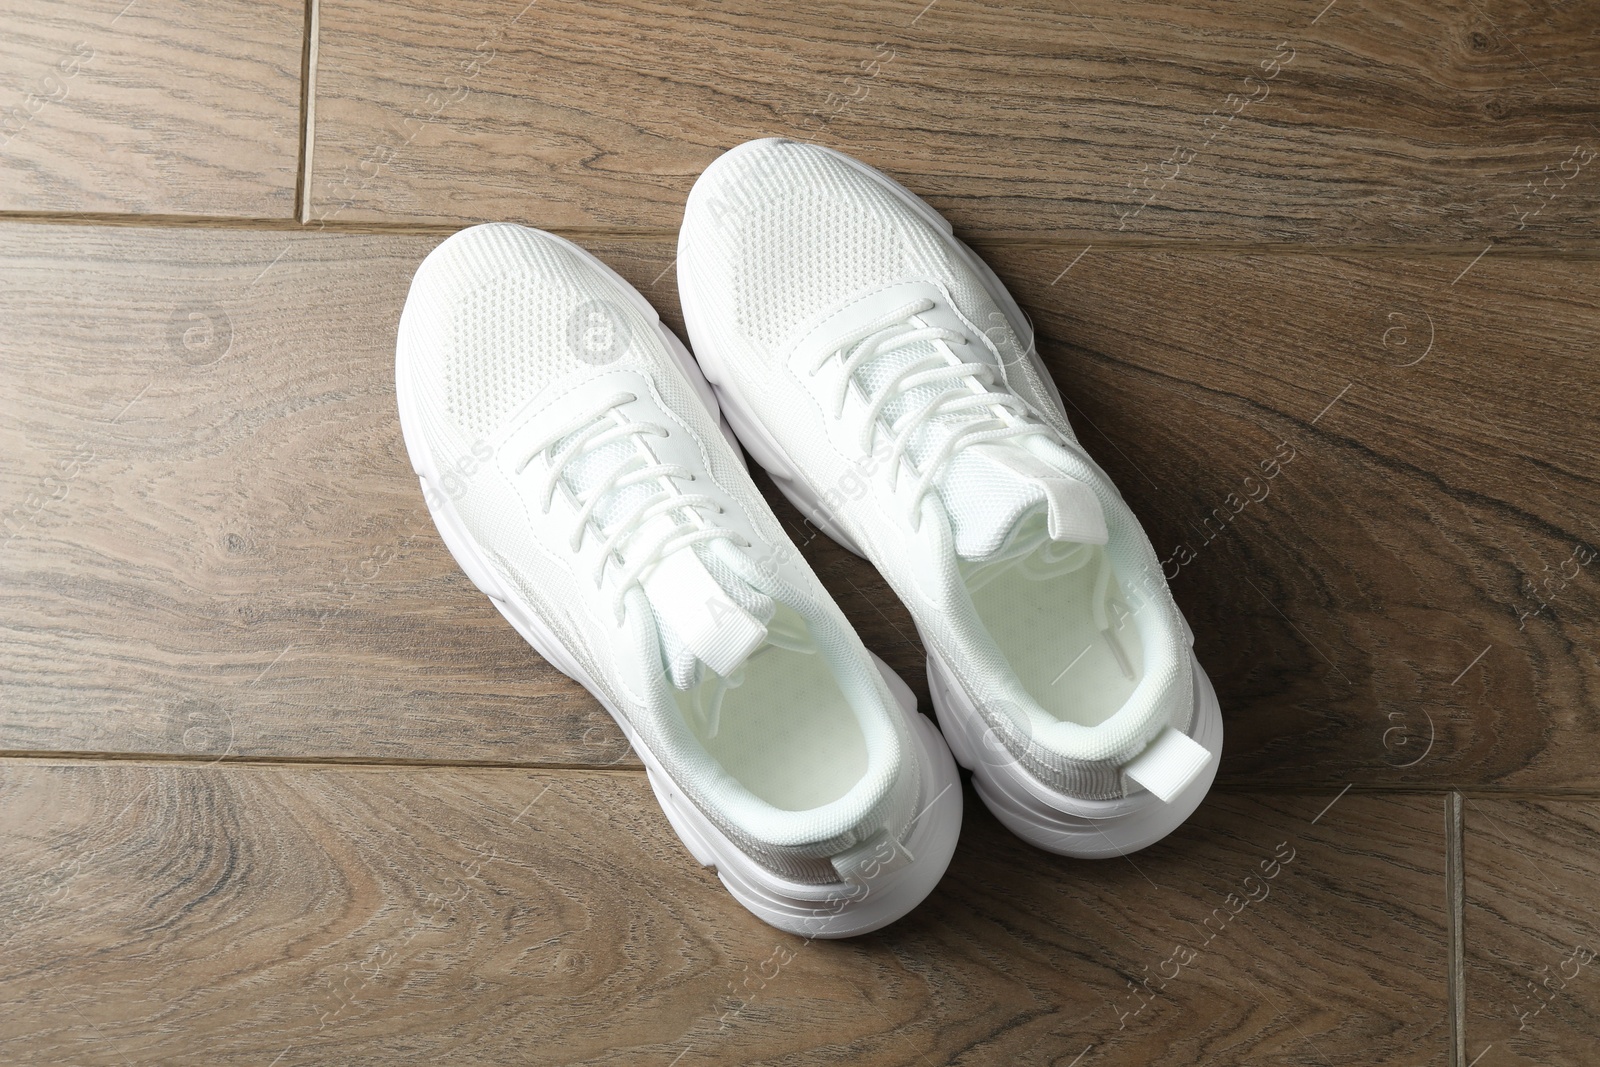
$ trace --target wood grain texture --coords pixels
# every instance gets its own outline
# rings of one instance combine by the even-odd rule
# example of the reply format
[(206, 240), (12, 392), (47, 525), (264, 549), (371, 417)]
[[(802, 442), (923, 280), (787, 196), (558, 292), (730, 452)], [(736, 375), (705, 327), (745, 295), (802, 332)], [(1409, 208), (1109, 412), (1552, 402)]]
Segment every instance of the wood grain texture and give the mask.
[(298, 0), (94, 0), (8, 0), (0, 17), (6, 30), (0, 37), (0, 211), (219, 215), (293, 218), (299, 162), (301, 83), (306, 4)]
[[(562, 1063), (973, 1063), (1066, 1064), (1092, 1045), (1081, 1066), (1137, 1062), (1156, 1065), (1420, 1062), (1443, 1053), (1442, 819), (1438, 800), (1346, 797), (1313, 825), (1327, 798), (1213, 800), (1181, 834), (1131, 862), (1070, 862), (1021, 845), (973, 803), (952, 872), (925, 905), (896, 927), (849, 943), (807, 942), (760, 925), (687, 857), (637, 773), (7, 762), (0, 771), (8, 876), (0, 886), (8, 942), (0, 960), (0, 1030), (10, 1063), (273, 1063)], [(1129, 987), (1149, 978), (1146, 1008)]]
[(1600, 605), (1600, 522), (1595, 515), (1600, 438), (1586, 387), (1600, 373), (1590, 340), (1600, 316), (1596, 263), (1471, 255), (1417, 258), (1090, 252), (1052, 286), (1069, 257), (1060, 252), (996, 252), (990, 257), (1017, 291), (1047, 339), (1045, 354), (1090, 451), (1106, 466), (1147, 528), (1197, 635), (1198, 655), (1218, 682), (1229, 732), (1223, 767), (1227, 779), (1252, 783), (1361, 782), (1381, 788), (1412, 784), (1594, 789), (1600, 781), (1592, 754), (1600, 740), (1600, 661), (1592, 639)]
[(0, 529), (0, 749), (141, 752), (201, 757), (278, 756), (608, 764), (632, 759), (620, 734), (594, 700), (531, 651), (459, 571), (433, 529), (400, 437), (393, 392), (393, 333), (411, 274), (439, 237), (324, 237), (302, 234), (11, 225), (0, 229), (6, 311), (0, 321), (4, 381)]
[[(1592, 401), (1600, 307), (1600, 8), (1565, 0), (1052, 3), (479, 0), (467, 6), (361, 0), (10, 0), (0, 25), (0, 213), (129, 215), (127, 228), (0, 221), (0, 872), (0, 1060), (8, 1064), (886, 1064), (1589, 1065), (1600, 1028), (1599, 808), (1600, 660), (1600, 436)], [(394, 328), (412, 271), (450, 225), (506, 218), (566, 231), (634, 281), (679, 333), (673, 234), (693, 178), (726, 147), (765, 134), (817, 139), (885, 169), (948, 215), (1020, 297), (1080, 434), (1147, 526), (1221, 695), (1229, 740), (1218, 788), (1178, 833), (1130, 859), (1074, 863), (1006, 834), (968, 788), (963, 836), (948, 874), (923, 907), (890, 929), (846, 943), (806, 943), (759, 924), (675, 840), (621, 734), (591, 697), (532, 653), (460, 572), (433, 530), (398, 434), (392, 379)], [(928, 701), (922, 650), (909, 617), (871, 567), (824, 538), (757, 475), (776, 512), (864, 639)], [(299, 212), (302, 93), (314, 105), (306, 228), (285, 227)], [(1442, 791), (1468, 789), (1460, 851)], [(229, 230), (171, 226), (183, 216), (228, 217)], [(301, 78), (312, 12), (322, 60)]]
[(1600, 1023), (1600, 909), (1595, 886), (1600, 879), (1600, 856), (1594, 845), (1600, 837), (1600, 801), (1571, 799), (1507, 800), (1479, 798), (1467, 801), (1464, 816), (1467, 1042), (1468, 1059), (1492, 1046), (1482, 1063), (1573, 1067), (1594, 1063)]
[(1552, 247), (1591, 241), (1600, 203), (1599, 161), (1600, 15), (1588, 4), (1463, 0), (1399, 8), (1372, 0), (1200, 4), (1080, 2), (987, 6), (957, 0), (789, 5), (757, 2), (533, 4), (496, 0), (465, 7), (330, 0), (322, 4), (312, 214), (351, 219), (524, 220), (549, 228), (675, 228), (691, 181), (721, 151), (754, 136), (817, 138), (897, 173), (960, 226), (984, 233), (1094, 240), (1121, 236), (1375, 244), (1512, 241)]
[[(1589, 509), (1598, 450), (1581, 383), (1594, 377), (1595, 264), (1486, 255), (1455, 283), (1465, 259), (1092, 251), (1052, 285), (1080, 249), (989, 246), (984, 251), (1029, 309), (1087, 447), (1110, 471), (1153, 537), (1221, 695), (1229, 732), (1223, 780), (1282, 788), (1471, 786), (1594, 788), (1596, 654), (1587, 635), (1600, 608), (1600, 566), (1580, 564), (1600, 541)], [(633, 759), (598, 705), (532, 653), (461, 575), (432, 530), (399, 440), (390, 379), (392, 331), (410, 272), (438, 237), (296, 235), (61, 228), (48, 254), (35, 227), (13, 227), (7, 374), (15, 384), (0, 431), (15, 462), (0, 478), (7, 497), (0, 750), (608, 764)], [(922, 651), (908, 616), (873, 569), (819, 535), (768, 487), (768, 499), (865, 640), (926, 698)], [(679, 326), (669, 243), (590, 242)]]

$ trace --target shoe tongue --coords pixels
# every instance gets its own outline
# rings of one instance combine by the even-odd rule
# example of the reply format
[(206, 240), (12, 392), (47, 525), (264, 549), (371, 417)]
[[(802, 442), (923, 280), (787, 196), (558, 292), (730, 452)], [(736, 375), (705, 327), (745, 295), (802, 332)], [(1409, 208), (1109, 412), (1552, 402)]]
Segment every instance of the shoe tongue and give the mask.
[(1064, 474), (1035, 456), (1016, 440), (979, 444), (962, 451), (948, 467), (940, 492), (951, 522), (957, 556), (971, 562), (985, 562), (1028, 552), (1044, 541), (1106, 544), (1108, 537), (1104, 513), (1092, 489), (1082, 481)]
[[(773, 600), (755, 589), (705, 547), (684, 546), (653, 564), (639, 582), (655, 614), (664, 665), (673, 684), (682, 690), (694, 684), (697, 661), (724, 678), (733, 673), (767, 638), (767, 624), (776, 610)], [(575, 458), (566, 468), (562, 479), (580, 499), (585, 499), (619, 467), (640, 457), (634, 442), (623, 438)], [(610, 489), (591, 514), (603, 537), (661, 490), (654, 481)], [(622, 547), (622, 553), (644, 551), (684, 531), (682, 519), (669, 512), (650, 519)]]
[(697, 661), (724, 679), (735, 673), (748, 657), (768, 640), (768, 625), (776, 609), (775, 601), (751, 587), (708, 552), (703, 556), (691, 546), (678, 550), (655, 564), (640, 582), (657, 618), (663, 659), (669, 677), (677, 688), (686, 689), (695, 683)]

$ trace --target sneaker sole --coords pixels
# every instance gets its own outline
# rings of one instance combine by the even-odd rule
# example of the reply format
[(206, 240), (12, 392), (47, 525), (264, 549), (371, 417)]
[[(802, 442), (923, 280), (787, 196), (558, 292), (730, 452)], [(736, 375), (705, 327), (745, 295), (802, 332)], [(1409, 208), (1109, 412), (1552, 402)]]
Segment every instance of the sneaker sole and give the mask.
[(1195, 780), (1167, 804), (1142, 791), (1117, 800), (1085, 800), (1051, 790), (1021, 766), (999, 740), (933, 655), (928, 665), (930, 688), (941, 729), (957, 761), (973, 772), (975, 789), (992, 814), (1016, 835), (1047, 851), (1078, 858), (1093, 859), (1123, 856), (1160, 841), (1186, 821), (1207, 795), (1220, 765), (1222, 722), (1215, 690), (1197, 660), (1193, 664), (1195, 710), (1190, 735), (1212, 754)]
[[(437, 531), (461, 569), (531, 647), (556, 668), (589, 691), (614, 720), (644, 764), (650, 786), (676, 834), (699, 864), (713, 871), (739, 903), (770, 926), (809, 938), (842, 938), (870, 932), (903, 917), (928, 896), (948, 866), (960, 833), (961, 813), (959, 781), (954, 760), (934, 724), (916, 711), (916, 698), (908, 686), (875, 654), (868, 653), (888, 684), (918, 750), (922, 785), (918, 811), (904, 845), (915, 861), (861, 889), (842, 883), (814, 884), (791, 881), (755, 863), (680, 792), (655, 755), (637, 735), (630, 722), (604, 696), (578, 661), (520, 596), (502, 584), (458, 514), (415, 427), (420, 426), (407, 361), (397, 349), (396, 393), (403, 438)], [(615, 271), (578, 245), (547, 234), (614, 281), (621, 292), (658, 331), (673, 358), (743, 463), (737, 439), (722, 416), (712, 389), (679, 339), (661, 323), (652, 306)]]
[[(1144, 790), (1113, 801), (1085, 800), (1049, 789), (1011, 758), (985, 757), (984, 735), (989, 731), (949, 670), (930, 651), (927, 666), (934, 711), (956, 760), (973, 772), (975, 788), (991, 812), (1015, 834), (1048, 851), (1081, 858), (1100, 858), (1137, 851), (1169, 835), (1190, 816), (1207, 794), (1219, 767), (1224, 729), (1214, 687), (1191, 650), (1196, 696), (1188, 735), (1206, 747), (1212, 758), (1194, 782), (1166, 805)], [(724, 363), (712, 345), (702, 344), (695, 347), (700, 369), (716, 395), (725, 421), (785, 497), (820, 530), (852, 553), (867, 558), (843, 530), (734, 389)], [(991, 298), (1015, 323), (1029, 321), (1004, 285), (985, 262), (953, 233), (952, 225), (920, 198), (884, 174), (836, 150), (814, 145), (883, 187), (940, 232), (953, 252), (980, 278)], [(1030, 322), (1024, 349), (1038, 376), (1061, 409), (1065, 410), (1060, 391), (1036, 350)], [(693, 328), (702, 321), (690, 289), (680, 278), (680, 300), (691, 335), (710, 336), (708, 331)], [(793, 142), (785, 137), (744, 143), (720, 157), (717, 163), (759, 146)], [(1194, 635), (1184, 619), (1185, 633), (1192, 647)], [(701, 187), (690, 192), (691, 202)]]

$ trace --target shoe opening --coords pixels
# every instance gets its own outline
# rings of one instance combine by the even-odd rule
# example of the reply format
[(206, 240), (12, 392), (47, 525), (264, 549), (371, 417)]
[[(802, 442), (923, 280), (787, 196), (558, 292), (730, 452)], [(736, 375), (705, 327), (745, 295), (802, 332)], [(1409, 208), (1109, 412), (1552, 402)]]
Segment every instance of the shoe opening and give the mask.
[(1046, 535), (1046, 515), (1038, 510), (1020, 523), (1011, 541), (1034, 546), (1002, 559), (977, 563), (961, 560), (961, 576), (978, 616), (1025, 691), (1054, 719), (1094, 728), (1124, 707), (1143, 677), (1145, 656), (1139, 630), (1103, 545), (1053, 541)]
[(767, 627), (767, 639), (726, 678), (707, 670), (690, 689), (669, 688), (686, 723), (709, 755), (748, 791), (774, 808), (803, 812), (839, 800), (861, 781), (868, 768), (868, 745), (857, 716), (801, 616), (780, 602)]

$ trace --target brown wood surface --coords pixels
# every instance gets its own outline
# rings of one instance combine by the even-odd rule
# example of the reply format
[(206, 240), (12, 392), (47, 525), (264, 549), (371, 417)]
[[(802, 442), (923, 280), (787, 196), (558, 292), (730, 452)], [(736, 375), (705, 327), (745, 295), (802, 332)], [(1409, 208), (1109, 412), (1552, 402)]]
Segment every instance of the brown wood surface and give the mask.
[(0, 670), (4, 749), (155, 753), (205, 758), (252, 756), (606, 764), (632, 759), (620, 734), (594, 700), (531, 651), (461, 573), (434, 531), (400, 437), (393, 390), (393, 336), (410, 275), (437, 237), (327, 236), (300, 233), (14, 225), (0, 228), (8, 277), (2, 351), (8, 388), (0, 444), (13, 459), (0, 475), (5, 499)]
[(1596, 1062), (1596, 1035), (1600, 1033), (1600, 850), (1600, 804), (1593, 800), (1477, 798), (1465, 805), (1467, 1034), (1469, 1058), (1489, 1047), (1482, 1064), (1575, 1067)]
[(957, 860), (931, 900), (896, 928), (847, 943), (812, 942), (776, 933), (743, 911), (673, 838), (640, 773), (11, 762), (0, 777), (8, 874), (0, 888), (6, 943), (0, 958), (0, 1034), (10, 1063), (663, 1063), (853, 1062), (1066, 1064), (1092, 1045), (1092, 1062), (1157, 1065), (1424, 1062), (1444, 1052), (1443, 820), (1438, 799), (1345, 796), (1313, 825), (1327, 798), (1217, 798), (1180, 834), (1132, 861), (1066, 861), (1020, 844), (971, 802)]
[(302, 62), (306, 4), (294, 0), (6, 0), (0, 18), (0, 211), (218, 215), (293, 218), (300, 151)]
[[(1073, 251), (999, 244), (985, 250), (1030, 311), (1086, 445), (1117, 479), (1166, 560), (1228, 714), (1227, 779), (1246, 784), (1595, 788), (1597, 660), (1591, 639), (1600, 564), (1579, 565), (1594, 550), (1596, 435), (1582, 381), (1593, 379), (1594, 263), (1486, 255), (1452, 286), (1466, 259), (1092, 250), (1052, 285)], [(429, 523), (399, 438), (391, 379), (393, 331), (409, 274), (438, 237), (19, 226), (0, 228), (9, 272), (7, 443), (4, 582), (3, 750), (610, 765), (634, 759), (598, 704), (527, 649), (456, 568)], [(872, 568), (826, 540), (772, 492), (768, 497), (864, 638), (925, 696), (923, 654), (908, 616)], [(668, 243), (590, 242), (680, 326)]]
[(901, 175), (960, 226), (993, 235), (1378, 244), (1513, 241), (1549, 247), (1589, 241), (1600, 203), (1600, 127), (1600, 17), (1590, 4), (1501, 0), (1395, 5), (1369, 0), (1235, 3), (1032, 3), (985, 6), (959, 0), (875, 0), (865, 3), (558, 3), (494, 0), (466, 6), (324, 0), (311, 193), (314, 217), (456, 221), (515, 218), (549, 228), (675, 228), (692, 179), (720, 152), (751, 137), (778, 135), (823, 140)]
[[(0, 1062), (24, 1064), (779, 1063), (1118, 1065), (1590, 1064), (1600, 1023), (1597, 899), (1600, 541), (1594, 339), (1600, 319), (1600, 16), (1575, 0), (1261, 3), (659, 3), (93, 0), (18, 0), (0, 14), (0, 856)], [(591, 697), (531, 652), (458, 570), (432, 528), (398, 434), (392, 383), (393, 331), (412, 271), (460, 223), (505, 218), (563, 230), (617, 268), (679, 329), (673, 247), (684, 194), (704, 164), (741, 139), (768, 134), (818, 138), (884, 168), (948, 215), (1022, 301), (1085, 445), (1113, 476), (1153, 537), (1222, 699), (1229, 740), (1217, 788), (1184, 829), (1131, 859), (1076, 863), (1030, 849), (1001, 829), (970, 791), (956, 860), (927, 904), (890, 929), (850, 943), (806, 943), (760, 925), (675, 840), (622, 736)], [(922, 654), (908, 616), (870, 566), (818, 535), (758, 476), (778, 514), (864, 638), (927, 700)], [(1280, 847), (1295, 858), (1260, 881)]]
[(1174, 590), (1196, 631), (1199, 656), (1219, 681), (1230, 711), (1228, 776), (1256, 784), (1302, 782), (1596, 788), (1600, 671), (1593, 624), (1600, 607), (1599, 431), (1588, 387), (1600, 371), (1591, 341), (1600, 306), (1600, 272), (1593, 261), (1462, 255), (1430, 257), (1229, 256), (1093, 250), (1052, 288), (1062, 257), (1055, 251), (997, 258), (1055, 347), (1050, 366), (1073, 403), (1084, 442), (1112, 473), (1169, 565)]

